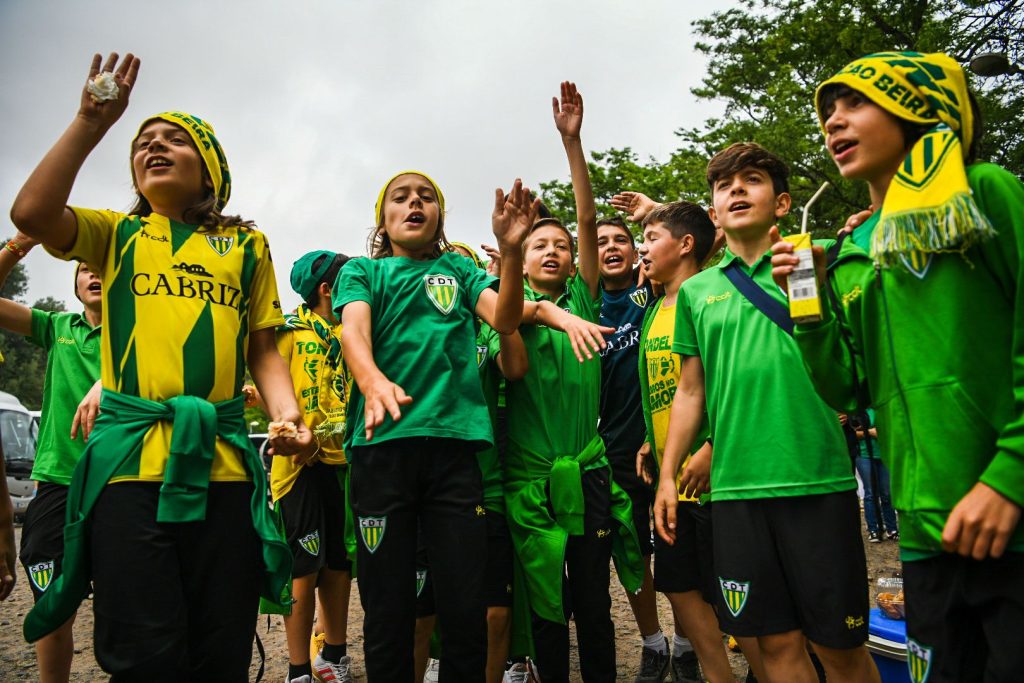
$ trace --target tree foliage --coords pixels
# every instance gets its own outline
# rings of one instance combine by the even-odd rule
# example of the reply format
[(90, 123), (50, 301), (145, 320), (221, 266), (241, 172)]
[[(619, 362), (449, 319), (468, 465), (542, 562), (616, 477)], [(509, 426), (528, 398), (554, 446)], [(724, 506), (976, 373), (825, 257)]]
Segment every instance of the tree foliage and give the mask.
[[(833, 186), (822, 202), (814, 206), (812, 224), (819, 235), (833, 234), (849, 214), (868, 205), (866, 186), (843, 180), (826, 153), (812, 100), (816, 85), (862, 54), (883, 51), (947, 52), (966, 65), (974, 55), (987, 51), (1004, 52), (1018, 64), (1024, 55), (1024, 0), (938, 2), (934, 0), (742, 0), (740, 6), (693, 22), (697, 49), (709, 58), (708, 70), (700, 86), (691, 91), (697, 98), (725, 102), (724, 114), (697, 127), (675, 131), (681, 145), (668, 160), (641, 159), (628, 148), (596, 152), (590, 165), (598, 205), (610, 213), (607, 199), (620, 190), (638, 190), (659, 200), (689, 199), (707, 205), (708, 193), (703, 174), (708, 158), (734, 141), (752, 140), (779, 154), (790, 166), (794, 208), (783, 227), (795, 227), (804, 203), (826, 179)], [(998, 163), (1020, 176), (1024, 167), (1024, 77), (1008, 76), (986, 79), (972, 77), (970, 85), (979, 98), (986, 130), (978, 158)], [(570, 184), (556, 179), (542, 184), (543, 198), (556, 215), (571, 222), (574, 210)]]

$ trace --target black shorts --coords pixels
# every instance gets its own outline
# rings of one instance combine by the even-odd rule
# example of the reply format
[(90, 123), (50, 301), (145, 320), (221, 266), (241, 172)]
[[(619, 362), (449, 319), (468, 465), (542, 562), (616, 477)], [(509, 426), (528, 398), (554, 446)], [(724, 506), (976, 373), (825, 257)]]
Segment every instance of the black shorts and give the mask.
[(215, 681), (229, 683), (247, 681), (254, 640), (263, 570), (260, 541), (252, 525), (253, 484), (246, 482), (210, 482), (204, 521), (170, 523), (156, 522), (160, 482), (120, 482), (106, 485), (95, 505), (89, 542), (94, 589), (94, 645), (97, 662), (116, 681)]
[(323, 568), (340, 571), (351, 571), (351, 563), (347, 556), (345, 545), (345, 529), (346, 509), (344, 487), (339, 476), (344, 476), (344, 466), (326, 464), (318, 462), (311, 466), (304, 467), (290, 490), (278, 501), (285, 528), (287, 541), (293, 553), (293, 577), (302, 577), (317, 573)]
[(38, 601), (45, 590), (61, 572), (64, 544), (63, 534), (68, 490), (68, 486), (47, 482), (39, 482), (36, 495), (29, 503), (24, 520), (19, 556), (26, 573), (35, 601)]
[(612, 471), (612, 478), (627, 494), (631, 500), (633, 521), (634, 527), (637, 533), (641, 554), (645, 557), (652, 555), (655, 548), (653, 540), (654, 534), (651, 523), (652, 519), (651, 512), (654, 503), (655, 489), (653, 484), (649, 485), (637, 476), (635, 468), (636, 452), (630, 455), (624, 454), (611, 454), (607, 455)]
[(1024, 670), (1024, 651), (1021, 634), (1024, 623), (1024, 553), (1007, 552), (1002, 558), (979, 561), (950, 554), (903, 563), (904, 588), (906, 596), (908, 665), (912, 672), (931, 683), (971, 683), (985, 681), (1019, 681)]
[(829, 648), (848, 649), (862, 645), (868, 638), (868, 597), (866, 559), (860, 532), (860, 513), (855, 489), (844, 492), (816, 495), (749, 500), (715, 501), (713, 508), (714, 571), (719, 585), (715, 602), (722, 630), (736, 636), (761, 636), (800, 630), (813, 642)]
[[(513, 547), (505, 516), (500, 513), (488, 510), (486, 514), (487, 538), (487, 556), (484, 580), (484, 592), (486, 607), (512, 607)], [(416, 570), (417, 604), (416, 614), (418, 618), (436, 615), (434, 589), (426, 549), (420, 534), (417, 544), (417, 563)]]
[(712, 605), (716, 604), (716, 583), (713, 565), (712, 515), (710, 503), (702, 506), (692, 502), (679, 502), (676, 515), (676, 542), (671, 546), (658, 536), (654, 537), (654, 589), (663, 593), (680, 593), (696, 590), (700, 591), (705, 601)]

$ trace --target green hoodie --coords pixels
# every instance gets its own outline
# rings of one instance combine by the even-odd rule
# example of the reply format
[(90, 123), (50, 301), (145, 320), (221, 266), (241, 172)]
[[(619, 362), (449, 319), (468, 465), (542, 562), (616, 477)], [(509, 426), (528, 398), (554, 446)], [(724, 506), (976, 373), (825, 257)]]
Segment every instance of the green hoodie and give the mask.
[[(874, 406), (883, 459), (891, 471), (893, 502), (900, 515), (901, 548), (904, 561), (940, 554), (942, 530), (952, 509), (979, 480), (1019, 505), (1024, 505), (1024, 187), (1015, 176), (993, 164), (977, 164), (967, 170), (975, 201), (996, 228), (998, 236), (961, 254), (932, 255), (929, 259), (887, 269), (876, 267), (866, 250), (878, 213), (844, 240), (827, 273), (834, 296), (819, 323), (797, 325), (795, 336), (808, 365), (816, 389), (828, 404), (843, 413)], [(1024, 552), (1024, 525), (1017, 525), (1009, 549)]]

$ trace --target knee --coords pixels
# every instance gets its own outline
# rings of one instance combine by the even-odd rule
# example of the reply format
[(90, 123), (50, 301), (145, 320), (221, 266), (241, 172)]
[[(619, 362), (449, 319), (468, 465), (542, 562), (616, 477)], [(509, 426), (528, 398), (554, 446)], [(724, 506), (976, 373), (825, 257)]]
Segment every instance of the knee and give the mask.
[(507, 607), (492, 607), (487, 607), (487, 613), (486, 617), (488, 633), (494, 635), (502, 635), (508, 631), (510, 620), (510, 609)]
[(762, 655), (766, 659), (778, 661), (806, 656), (806, 640), (801, 631), (795, 630), (790, 632), (757, 637), (757, 642)]
[(870, 656), (865, 646), (848, 649), (835, 649), (813, 644), (814, 651), (826, 668), (836, 671), (846, 671), (855, 670), (867, 664), (870, 660)]

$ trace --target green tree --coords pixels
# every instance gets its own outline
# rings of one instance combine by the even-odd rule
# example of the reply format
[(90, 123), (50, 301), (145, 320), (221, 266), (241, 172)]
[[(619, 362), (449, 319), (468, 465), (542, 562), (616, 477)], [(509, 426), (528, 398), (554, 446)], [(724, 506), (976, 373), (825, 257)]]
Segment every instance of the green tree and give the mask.
[[(697, 49), (710, 59), (706, 76), (692, 94), (700, 99), (725, 101), (725, 113), (695, 128), (676, 130), (681, 146), (667, 161), (639, 159), (629, 148), (593, 154), (591, 167), (597, 199), (608, 212), (607, 198), (619, 190), (638, 190), (660, 200), (688, 199), (708, 203), (704, 168), (709, 157), (732, 142), (752, 139), (777, 153), (790, 164), (794, 208), (783, 228), (796, 227), (803, 205), (826, 179), (833, 186), (824, 201), (814, 207), (811, 224), (819, 236), (832, 234), (851, 213), (868, 205), (866, 187), (842, 180), (825, 151), (812, 99), (817, 84), (857, 57), (872, 52), (899, 50), (949, 53), (965, 64), (980, 51), (1000, 51), (1019, 62), (1024, 54), (1024, 0), (940, 2), (933, 0), (815, 0), (743, 0), (740, 6), (693, 22)], [(993, 79), (971, 79), (987, 125), (979, 158), (995, 161), (1020, 176), (1024, 170), (1024, 82), (1018, 76)], [(572, 219), (572, 195), (567, 182), (556, 180), (542, 184), (544, 201), (563, 219)]]
[[(41, 409), (47, 357), (46, 351), (32, 343), (26, 337), (0, 330), (0, 350), (3, 354), (5, 363), (0, 364), (0, 389), (13, 394), (18, 397), (27, 408), (35, 410)], [(24, 303), (24, 299), (28, 285), (28, 277), (22, 264), (17, 264), (0, 290), (0, 297)], [(64, 303), (49, 297), (35, 301), (34, 308), (51, 311), (65, 311)]]

